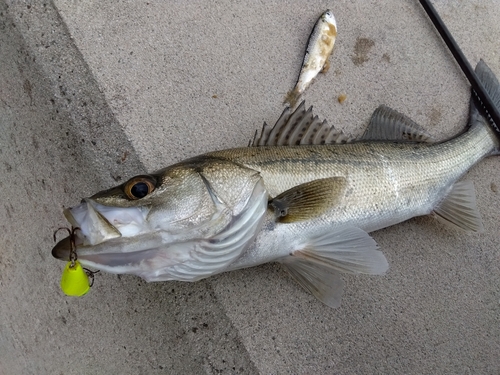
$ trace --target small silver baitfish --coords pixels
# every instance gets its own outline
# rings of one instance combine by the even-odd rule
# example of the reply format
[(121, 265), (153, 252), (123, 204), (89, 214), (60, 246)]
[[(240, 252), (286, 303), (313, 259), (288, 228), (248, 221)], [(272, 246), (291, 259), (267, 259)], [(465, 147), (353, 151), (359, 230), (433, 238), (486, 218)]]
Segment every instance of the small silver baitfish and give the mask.
[(314, 78), (321, 72), (326, 73), (329, 68), (329, 57), (333, 50), (337, 34), (337, 26), (335, 18), (331, 10), (326, 10), (320, 17), (316, 23), (310, 36), (298, 80), (294, 89), (288, 92), (285, 98), (285, 103), (289, 103), (293, 109), (302, 94), (311, 83)]
[[(189, 159), (153, 173), (137, 176), (120, 185), (87, 198), (79, 205), (63, 211), (69, 222), (81, 230), (76, 232), (76, 251), (81, 265), (119, 274), (135, 274), (149, 281), (196, 281), (219, 273), (276, 261), (282, 263), (296, 281), (328, 306), (339, 306), (342, 289), (341, 272), (373, 274), (383, 274), (389, 268), (386, 258), (368, 233), (406, 220), (415, 216), (432, 214), (452, 226), (471, 231), (481, 231), (483, 227), (475, 202), (474, 188), (471, 182), (458, 181), (468, 169), (486, 156), (499, 153), (499, 141), (487, 122), (472, 104), (469, 125), (465, 132), (446, 141), (435, 143), (409, 118), (383, 105), (374, 112), (366, 132), (357, 140), (350, 140), (312, 114), (303, 103), (293, 112), (287, 107), (274, 127), (264, 125), (260, 136), (254, 138), (252, 146), (212, 152)], [(477, 74), (498, 107), (500, 103), (500, 83), (482, 60), (476, 68)], [(60, 241), (52, 250), (53, 257), (69, 260), (70, 237)]]

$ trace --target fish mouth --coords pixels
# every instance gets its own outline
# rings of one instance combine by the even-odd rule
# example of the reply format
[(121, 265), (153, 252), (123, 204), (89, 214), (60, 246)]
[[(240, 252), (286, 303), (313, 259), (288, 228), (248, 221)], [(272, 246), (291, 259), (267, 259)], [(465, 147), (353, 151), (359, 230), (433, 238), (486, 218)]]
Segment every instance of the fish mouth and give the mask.
[(71, 245), (71, 236), (80, 256), (80, 250), (85, 250), (85, 248), (93, 248), (102, 243), (123, 237), (133, 237), (145, 232), (148, 226), (146, 221), (149, 210), (147, 207), (131, 207), (123, 208), (119, 207), (105, 206), (96, 202), (91, 199), (84, 199), (81, 204), (64, 210), (64, 215), (73, 228), (78, 228), (73, 234), (59, 241), (52, 250), (52, 254), (55, 258), (67, 261), (70, 257)]

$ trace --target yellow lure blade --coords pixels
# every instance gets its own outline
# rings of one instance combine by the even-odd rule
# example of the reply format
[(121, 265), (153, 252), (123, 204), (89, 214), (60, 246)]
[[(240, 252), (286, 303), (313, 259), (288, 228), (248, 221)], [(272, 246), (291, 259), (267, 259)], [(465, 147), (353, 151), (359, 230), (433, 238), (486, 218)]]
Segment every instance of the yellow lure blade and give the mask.
[(63, 271), (60, 285), (62, 290), (66, 295), (71, 296), (77, 296), (77, 297), (85, 295), (89, 291), (90, 287), (89, 280), (88, 276), (78, 261), (75, 261), (73, 267), (71, 266), (71, 262), (67, 263)]

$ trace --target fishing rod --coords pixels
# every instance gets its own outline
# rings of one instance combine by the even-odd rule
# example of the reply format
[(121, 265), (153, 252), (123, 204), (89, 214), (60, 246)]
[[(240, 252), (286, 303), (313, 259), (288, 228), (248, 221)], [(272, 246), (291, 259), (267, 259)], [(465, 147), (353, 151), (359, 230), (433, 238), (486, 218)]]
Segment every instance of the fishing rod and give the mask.
[(471, 85), (475, 97), (479, 103), (479, 109), (484, 116), (491, 124), (496, 133), (500, 138), (500, 113), (498, 109), (469, 63), (466, 58), (439, 15), (429, 0), (419, 0), (422, 6), (433, 23), (439, 33), (458, 63)]

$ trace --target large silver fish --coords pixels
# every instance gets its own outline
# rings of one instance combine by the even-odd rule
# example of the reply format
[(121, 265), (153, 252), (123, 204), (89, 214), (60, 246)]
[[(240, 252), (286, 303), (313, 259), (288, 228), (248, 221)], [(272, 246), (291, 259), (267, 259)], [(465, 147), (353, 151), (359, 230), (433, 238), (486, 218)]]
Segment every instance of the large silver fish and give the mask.
[[(472, 183), (458, 181), (468, 169), (483, 158), (499, 151), (499, 140), (472, 103), (468, 130), (445, 142), (432, 143), (424, 132), (408, 118), (384, 106), (376, 110), (364, 135), (353, 142), (311, 114), (302, 103), (294, 113), (286, 109), (274, 127), (264, 126), (260, 137), (255, 137), (252, 146), (208, 153), (179, 163), (154, 173), (134, 177), (122, 185), (96, 194), (75, 207), (65, 210), (66, 217), (73, 226), (81, 228), (77, 243), (77, 256), (82, 265), (114, 273), (135, 274), (149, 281), (181, 280), (196, 281), (218, 273), (275, 261), (281, 262), (298, 282), (329, 306), (339, 306), (342, 286), (338, 272), (382, 274), (389, 268), (386, 259), (368, 233), (420, 215), (432, 214), (453, 226), (473, 231), (482, 230)], [(487, 66), (481, 61), (475, 70), (498, 106), (500, 102), (499, 83)], [(71, 241), (67, 238), (57, 243), (52, 252), (56, 258), (68, 260)]]

